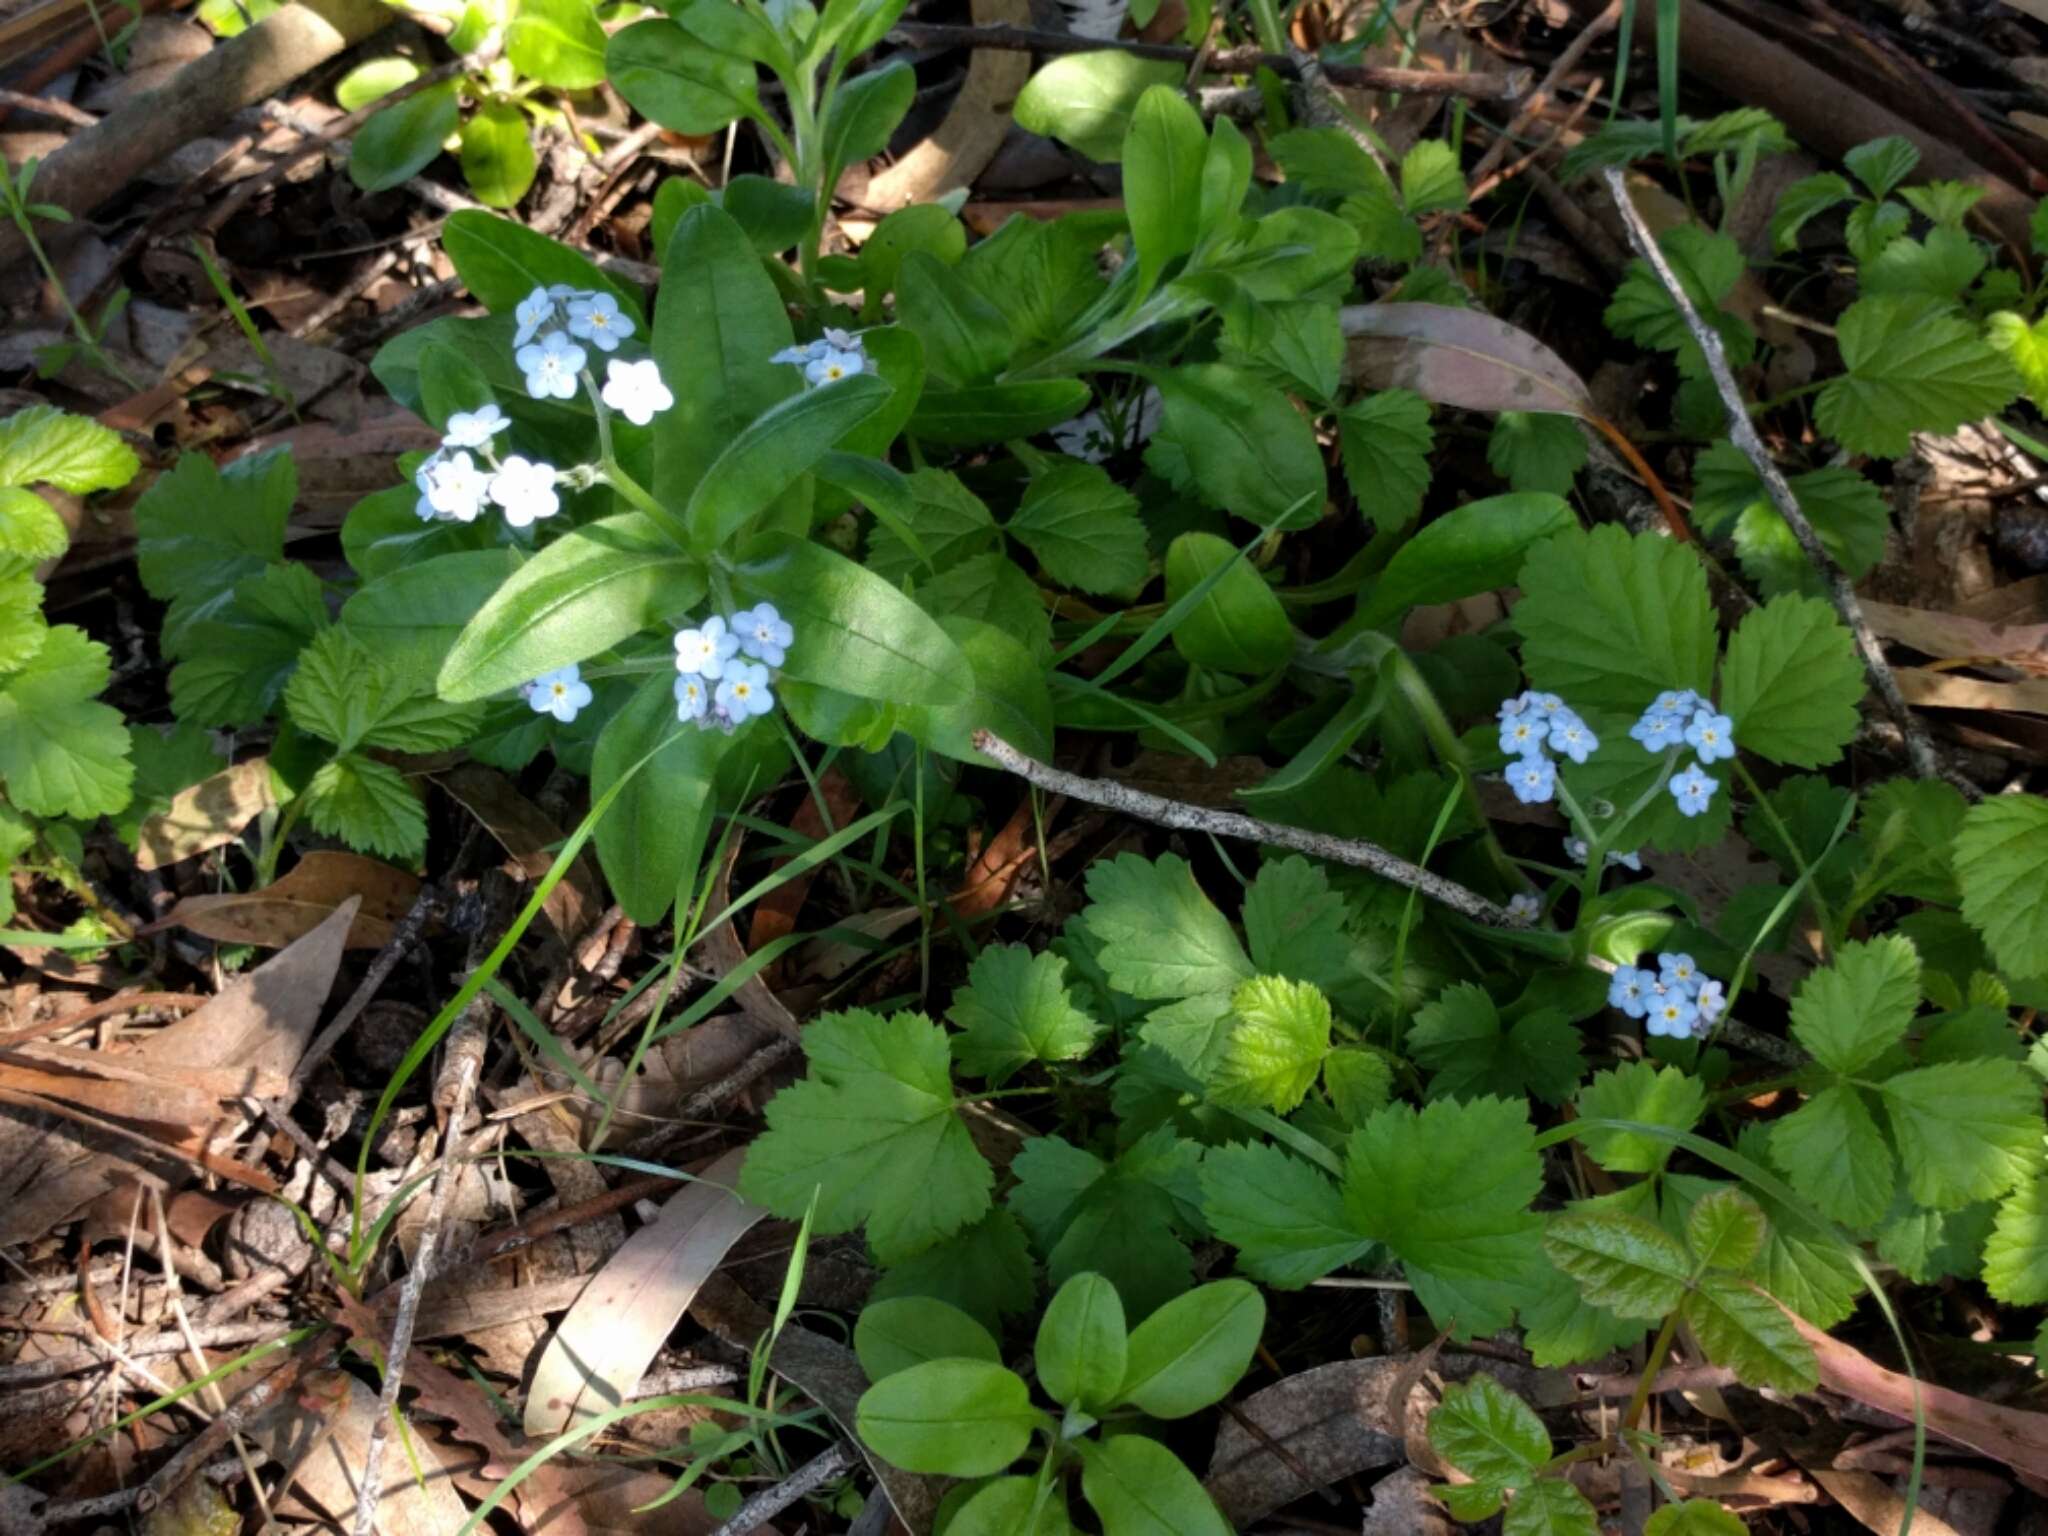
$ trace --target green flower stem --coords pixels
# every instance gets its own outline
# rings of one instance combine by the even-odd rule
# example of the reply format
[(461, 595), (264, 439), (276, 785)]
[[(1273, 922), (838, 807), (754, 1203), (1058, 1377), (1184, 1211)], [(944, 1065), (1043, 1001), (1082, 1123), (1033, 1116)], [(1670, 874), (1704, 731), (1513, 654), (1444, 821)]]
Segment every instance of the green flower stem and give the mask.
[(1679, 1310), (1675, 1308), (1667, 1316), (1651, 1347), (1644, 1369), (1623, 1417), (1623, 1431), (1633, 1431), (1638, 1427), (1645, 1411), (1654, 1381), (1660, 1372), (1673, 1342), (1679, 1320)]
[(682, 522), (678, 519), (620, 465), (613, 452), (609, 407), (604, 404), (596, 380), (589, 369), (585, 368), (580, 374), (593, 408), (599, 439), (599, 476), (634, 507), (646, 514), (681, 548), (689, 548), (687, 532)]
[(1810, 871), (1786, 825), (1738, 756), (1730, 761), (1733, 770), (1784, 845), (1796, 868), (1796, 873), (1806, 878), (1806, 897), (1813, 907), (1825, 944), (1824, 962), (1831, 957), (1838, 944), (1832, 913), (1819, 888), (1817, 874)]

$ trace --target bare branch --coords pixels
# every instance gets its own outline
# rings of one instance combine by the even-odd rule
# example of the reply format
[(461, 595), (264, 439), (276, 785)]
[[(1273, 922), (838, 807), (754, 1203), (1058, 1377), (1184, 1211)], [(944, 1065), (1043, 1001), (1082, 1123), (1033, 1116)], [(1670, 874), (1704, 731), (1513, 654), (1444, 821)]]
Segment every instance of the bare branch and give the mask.
[(1340, 838), (1152, 795), (1109, 780), (1088, 778), (1062, 771), (1026, 755), (988, 731), (976, 731), (973, 746), (1008, 771), (1044, 789), (1156, 824), (1289, 848), (1303, 854), (1361, 868), (1409, 888), (1480, 923), (1501, 928), (1527, 927), (1505, 908), (1455, 882), (1424, 869), (1370, 842)]
[(1729, 366), (1719, 332), (1702, 320), (1630, 197), (1621, 170), (1609, 167), (1603, 174), (1632, 246), (1654, 271), (1704, 355), (1727, 415), (1730, 437), (1755, 468), (1772, 503), (1823, 580), (1831, 602), (1856, 641), (1871, 684), (1901, 732), (1914, 773), (1921, 778), (1945, 778), (1934, 745), (1903, 696), (1848, 577), (1828, 553), (1757, 432), (1740, 389)]

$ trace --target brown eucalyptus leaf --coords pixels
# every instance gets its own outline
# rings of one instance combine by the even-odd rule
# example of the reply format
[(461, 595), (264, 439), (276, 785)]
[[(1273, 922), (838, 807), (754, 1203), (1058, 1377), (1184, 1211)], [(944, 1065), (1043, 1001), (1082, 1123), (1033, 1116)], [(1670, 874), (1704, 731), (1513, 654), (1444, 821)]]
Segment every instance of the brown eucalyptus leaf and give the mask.
[(418, 897), (420, 880), (405, 871), (360, 855), (334, 849), (307, 853), (284, 877), (258, 890), (186, 897), (143, 933), (177, 925), (222, 943), (243, 943), (272, 948), (286, 946), (317, 927), (345, 901), (360, 897), (361, 905), (346, 940), (347, 948), (381, 948), (391, 940), (395, 925)]
[(1371, 389), (1406, 388), (1437, 404), (1490, 413), (1512, 410), (1564, 413), (1591, 420), (1599, 415), (1586, 384), (1555, 352), (1525, 331), (1481, 311), (1418, 303), (1386, 303), (1346, 307), (1340, 311), (1340, 324), (1347, 339), (1348, 372), (1353, 383)]
[(250, 822), (277, 803), (268, 758), (264, 756), (235, 764), (176, 794), (166, 809), (143, 822), (138, 838), (136, 864), (141, 870), (155, 870), (233, 842)]
[[(437, 781), (463, 805), (506, 852), (508, 872), (529, 882), (538, 882), (551, 867), (565, 833), (514, 786), (502, 773), (477, 763), (464, 763), (436, 775)], [(543, 913), (565, 941), (571, 942), (587, 933), (605, 907), (587, 855), (579, 855), (543, 904)]]

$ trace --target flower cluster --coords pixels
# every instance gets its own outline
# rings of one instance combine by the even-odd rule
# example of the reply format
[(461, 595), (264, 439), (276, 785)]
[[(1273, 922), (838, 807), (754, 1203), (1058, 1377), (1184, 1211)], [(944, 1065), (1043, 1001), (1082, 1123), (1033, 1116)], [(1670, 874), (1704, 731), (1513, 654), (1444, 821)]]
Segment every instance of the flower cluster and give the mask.
[(1508, 766), (1506, 779), (1518, 802), (1532, 804), (1547, 802), (1555, 792), (1556, 764), (1545, 748), (1582, 765), (1599, 746), (1598, 739), (1583, 720), (1555, 694), (1527, 691), (1502, 703), (1498, 712), (1500, 749), (1517, 759)]
[(1722, 982), (1701, 976), (1691, 955), (1681, 953), (1659, 953), (1657, 970), (1627, 965), (1616, 968), (1609, 990), (1608, 1003), (1633, 1018), (1642, 1019), (1649, 1035), (1682, 1038), (1704, 1033), (1719, 1020), (1727, 1005)]
[[(637, 327), (612, 294), (559, 284), (536, 288), (516, 307), (515, 360), (525, 377), (527, 392), (535, 399), (571, 399), (586, 375), (587, 346), (609, 355), (636, 334)], [(636, 425), (644, 426), (675, 403), (654, 362), (611, 359), (601, 397), (604, 404)]]
[(793, 629), (770, 603), (727, 616), (710, 616), (699, 626), (678, 631), (674, 638), (678, 676), (674, 690), (679, 720), (731, 731), (749, 719), (766, 713), (774, 706), (771, 669), (781, 667), (794, 637)]
[(1654, 755), (1685, 744), (1693, 747), (1698, 759), (1670, 779), (1668, 787), (1681, 813), (1689, 818), (1705, 813), (1720, 782), (1704, 773), (1702, 765), (1735, 757), (1733, 721), (1690, 689), (1661, 693), (1628, 733)]
[(782, 349), (770, 357), (770, 363), (802, 366), (807, 384), (823, 387), (873, 370), (860, 337), (837, 328), (827, 328), (818, 340)]
[(593, 692), (589, 685), (581, 680), (579, 666), (573, 663), (560, 669), (546, 673), (524, 685), (522, 691), (532, 709), (537, 713), (547, 714), (563, 724), (572, 723), (578, 712), (592, 701)]
[(508, 524), (521, 529), (560, 511), (559, 473), (552, 465), (515, 455), (498, 456), (495, 439), (512, 425), (496, 404), (485, 404), (476, 410), (451, 414), (440, 445), (415, 470), (416, 512), (423, 521), (473, 522), (489, 503), (501, 508)]

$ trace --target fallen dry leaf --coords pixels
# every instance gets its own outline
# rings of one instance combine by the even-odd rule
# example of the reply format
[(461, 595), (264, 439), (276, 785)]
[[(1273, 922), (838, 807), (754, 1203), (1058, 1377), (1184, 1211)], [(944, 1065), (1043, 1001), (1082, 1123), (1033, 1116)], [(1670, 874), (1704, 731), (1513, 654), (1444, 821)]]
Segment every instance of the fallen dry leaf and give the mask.
[(156, 870), (233, 842), (254, 818), (277, 803), (267, 756), (240, 762), (178, 793), (164, 811), (145, 820), (139, 832), (136, 863), (141, 870)]
[[(528, 882), (538, 882), (550, 868), (566, 835), (501, 773), (480, 764), (465, 763), (436, 774), (435, 779), (468, 810), (508, 855), (507, 872)], [(587, 855), (577, 858), (543, 904), (543, 912), (565, 942), (572, 943), (590, 930), (605, 906)]]
[(1560, 412), (1591, 419), (1599, 415), (1586, 385), (1561, 357), (1529, 333), (1482, 312), (1416, 302), (1347, 306), (1340, 313), (1352, 382), (1371, 389), (1407, 388), (1435, 403), (1491, 413), (1509, 410)]
[(1863, 610), (1875, 634), (1936, 658), (2001, 660), (2019, 668), (2048, 673), (2048, 624), (2007, 625), (1931, 609), (1905, 607), (1866, 600)]
[(2048, 678), (2003, 682), (1923, 668), (1904, 667), (1893, 669), (1902, 694), (1910, 704), (1924, 708), (2048, 714)]
[[(312, 1508), (352, 1529), (360, 1475), (372, 1428), (381, 1413), (377, 1394), (355, 1377), (336, 1371), (308, 1378), (250, 1426), (249, 1432), (276, 1460), (297, 1470), (280, 1509)], [(383, 1461), (375, 1527), (384, 1536), (447, 1536), (461, 1528), (469, 1513), (449, 1471), (422, 1436), (409, 1439), (410, 1457), (391, 1446)]]
[(361, 905), (347, 939), (348, 948), (381, 948), (391, 940), (396, 922), (408, 911), (419, 893), (420, 880), (403, 870), (354, 853), (326, 849), (308, 853), (283, 877), (261, 890), (185, 897), (163, 918), (139, 931), (146, 934), (177, 925), (219, 942), (284, 947), (317, 927), (346, 900), (360, 897)]

